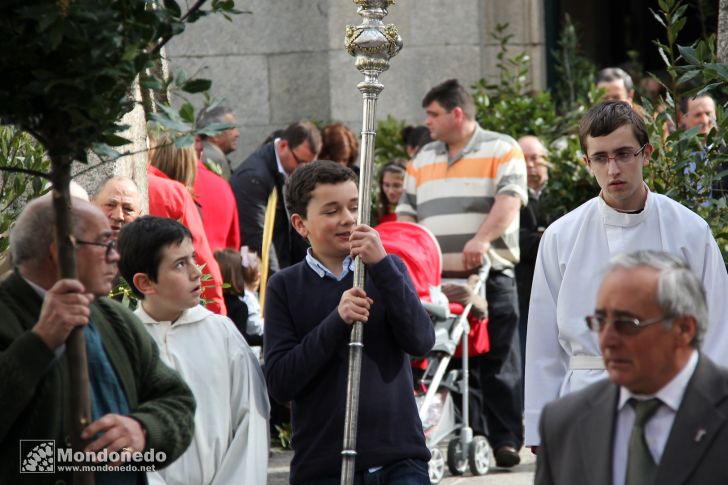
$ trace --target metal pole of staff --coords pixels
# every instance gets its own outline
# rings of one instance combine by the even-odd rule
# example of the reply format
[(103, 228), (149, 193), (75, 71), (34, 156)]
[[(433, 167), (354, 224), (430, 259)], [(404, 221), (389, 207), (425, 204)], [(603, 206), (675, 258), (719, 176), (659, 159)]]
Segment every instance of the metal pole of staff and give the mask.
[[(353, 0), (363, 21), (359, 26), (346, 25), (345, 46), (349, 54), (356, 57), (355, 66), (364, 77), (364, 81), (356, 85), (363, 96), (363, 123), (361, 137), (358, 219), (360, 224), (369, 224), (374, 144), (375, 140), (375, 115), (376, 101), (384, 86), (379, 81), (379, 74), (388, 69), (390, 58), (397, 54), (402, 47), (402, 40), (393, 24), (386, 25), (381, 21), (388, 13), (387, 9), (395, 0)], [(347, 394), (342, 462), (341, 485), (352, 485), (354, 480), (357, 425), (359, 402), (361, 363), (363, 344), (363, 322), (354, 322), (351, 333), (348, 365)], [(365, 269), (363, 262), (357, 256), (354, 275), (354, 287), (364, 288)]]

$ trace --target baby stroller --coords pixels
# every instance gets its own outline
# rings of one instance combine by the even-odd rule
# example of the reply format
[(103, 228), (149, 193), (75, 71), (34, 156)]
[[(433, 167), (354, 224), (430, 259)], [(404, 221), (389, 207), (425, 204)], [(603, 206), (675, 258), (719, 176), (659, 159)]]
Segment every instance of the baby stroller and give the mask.
[[(452, 475), (462, 475), (469, 467), (473, 475), (483, 475), (489, 470), (491, 450), (485, 436), (474, 436), (468, 421), (469, 411), (469, 379), (468, 356), (475, 350), (479, 352), (487, 351), (487, 320), (474, 320), (470, 315), (472, 303), (464, 305), (450, 303), (441, 289), (442, 257), (439, 245), (433, 234), (425, 228), (416, 224), (398, 221), (380, 224), (376, 228), (387, 252), (398, 256), (403, 260), (423, 304), (431, 316), (435, 327), (436, 343), (427, 357), (423, 374), (415, 391), (427, 445), (432, 455), (429, 465), (430, 482), (435, 485), (443, 478), (446, 464)], [(483, 286), (490, 266), (487, 262), (473, 286), (473, 291), (477, 293)], [(446, 373), (451, 358), (462, 355), (462, 369), (453, 369)], [(462, 413), (456, 410), (453, 393), (461, 394), (462, 398)], [(449, 440), (445, 456), (439, 445), (457, 432), (458, 436)], [(479, 345), (476, 350), (470, 336), (479, 335)]]

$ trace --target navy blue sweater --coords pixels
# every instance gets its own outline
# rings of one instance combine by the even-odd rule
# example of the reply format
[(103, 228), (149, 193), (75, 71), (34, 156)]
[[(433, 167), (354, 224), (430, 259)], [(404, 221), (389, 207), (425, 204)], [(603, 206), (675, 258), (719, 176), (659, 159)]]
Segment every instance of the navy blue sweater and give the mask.
[[(264, 338), (265, 346), (265, 372), (269, 393), (280, 402), (292, 401), (293, 446), (295, 453), (291, 465), (290, 481), (294, 484), (317, 478), (340, 476), (346, 396), (350, 327), (341, 319), (337, 309), (342, 293), (353, 286), (353, 273), (339, 282), (331, 278), (321, 278), (304, 261), (276, 273), (270, 280), (267, 291)], [(429, 460), (430, 454), (427, 448), (414, 398), (412, 374), (407, 353), (418, 357), (428, 352), (434, 343), (434, 333), (430, 319), (422, 307), (403, 263), (395, 256), (389, 255), (377, 264), (367, 268), (365, 291), (374, 301), (368, 322), (364, 324), (363, 351), (357, 441), (356, 470), (385, 465), (407, 458)]]

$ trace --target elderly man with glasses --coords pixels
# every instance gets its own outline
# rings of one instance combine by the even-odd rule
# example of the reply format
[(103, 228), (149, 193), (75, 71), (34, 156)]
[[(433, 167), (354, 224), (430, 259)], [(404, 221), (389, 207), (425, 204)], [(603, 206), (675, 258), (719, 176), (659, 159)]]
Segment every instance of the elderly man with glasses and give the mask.
[(671, 254), (657, 251), (640, 251), (612, 258), (597, 295), (593, 315), (586, 317), (586, 323), (599, 343), (608, 378), (547, 405), (543, 411), (540, 426), (542, 442), (537, 461), (536, 484), (645, 485), (715, 485), (728, 483), (728, 468), (724, 465), (728, 450), (728, 370), (718, 367), (698, 348), (708, 322), (708, 310), (703, 285), (683, 260)]
[[(189, 445), (193, 433), (195, 402), (190, 390), (177, 373), (161, 362), (158, 349), (136, 317), (125, 307), (106, 298), (117, 271), (116, 264), (119, 259), (107, 217), (94, 204), (74, 198), (72, 207), (77, 279), (59, 279), (58, 252), (54, 238), (55, 220), (50, 197), (43, 197), (29, 203), (16, 222), (10, 237), (10, 249), (16, 270), (0, 284), (0, 402), (3, 413), (0, 423), (0, 475), (5, 483), (24, 483), (22, 466), (30, 460), (31, 472), (37, 460), (33, 449), (22, 447), (25, 440), (54, 440), (56, 449), (70, 447), (72, 397), (68, 386), (69, 358), (65, 348), (66, 339), (74, 328), (83, 327), (87, 354), (92, 421), (83, 432), (82, 439), (89, 440), (85, 451), (105, 453), (108, 457), (121, 452), (142, 452), (152, 450), (151, 456), (162, 462), (143, 464), (160, 468), (172, 463)], [(133, 471), (99, 471), (95, 483), (135, 484), (144, 482), (144, 469)], [(44, 475), (33, 483), (72, 483), (72, 472), (62, 470), (57, 462), (55, 474)]]
[(728, 275), (719, 250), (708, 225), (702, 218), (668, 197), (651, 192), (643, 180), (643, 167), (647, 165), (653, 150), (649, 142), (643, 118), (625, 102), (612, 101), (593, 106), (580, 122), (579, 135), (585, 162), (601, 188), (600, 194), (555, 222), (545, 231), (538, 252), (530, 300), (525, 369), (525, 404), (526, 444), (535, 447), (539, 444), (538, 423), (543, 406), (556, 398), (580, 389), (606, 376), (597, 339), (584, 324), (584, 316), (592, 311), (600, 281), (600, 272), (610, 257), (621, 253), (645, 249), (657, 249), (685, 257), (691, 268), (700, 278), (708, 293), (709, 323), (703, 351), (721, 365), (728, 365), (728, 326), (725, 321), (728, 310)]

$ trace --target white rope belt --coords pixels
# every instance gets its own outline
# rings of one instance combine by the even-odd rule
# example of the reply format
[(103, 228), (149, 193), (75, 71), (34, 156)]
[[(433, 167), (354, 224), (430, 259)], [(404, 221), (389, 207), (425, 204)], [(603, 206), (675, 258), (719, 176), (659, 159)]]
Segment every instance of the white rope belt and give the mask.
[(572, 370), (594, 370), (605, 369), (603, 360), (602, 356), (582, 355), (575, 355), (570, 358), (569, 367)]

